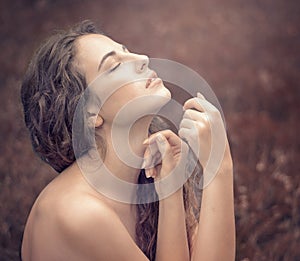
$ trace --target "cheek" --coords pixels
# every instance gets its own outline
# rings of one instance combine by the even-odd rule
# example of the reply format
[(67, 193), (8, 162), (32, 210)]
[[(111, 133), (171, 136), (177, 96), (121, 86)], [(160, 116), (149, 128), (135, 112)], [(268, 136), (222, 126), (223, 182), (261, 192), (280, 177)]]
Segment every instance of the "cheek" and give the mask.
[[(125, 106), (131, 103), (133, 100), (146, 94), (145, 89), (145, 87), (146, 81), (144, 80), (140, 81), (137, 81), (126, 85), (116, 90), (106, 101), (102, 107), (108, 119), (113, 119), (118, 112)], [(139, 109), (139, 107), (135, 109)]]
[(117, 90), (112, 96), (112, 98), (116, 99), (118, 101), (120, 105), (123, 105), (133, 99), (136, 98), (146, 95), (146, 90), (145, 86), (146, 84), (146, 80), (139, 80), (126, 85)]

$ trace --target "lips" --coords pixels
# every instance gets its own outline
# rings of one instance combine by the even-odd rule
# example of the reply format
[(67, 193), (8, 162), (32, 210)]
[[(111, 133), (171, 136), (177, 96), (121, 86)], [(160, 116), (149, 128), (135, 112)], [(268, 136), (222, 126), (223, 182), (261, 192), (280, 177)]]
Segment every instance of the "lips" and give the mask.
[(157, 74), (153, 71), (150, 75), (147, 81), (146, 86), (146, 90), (154, 80), (158, 78)]

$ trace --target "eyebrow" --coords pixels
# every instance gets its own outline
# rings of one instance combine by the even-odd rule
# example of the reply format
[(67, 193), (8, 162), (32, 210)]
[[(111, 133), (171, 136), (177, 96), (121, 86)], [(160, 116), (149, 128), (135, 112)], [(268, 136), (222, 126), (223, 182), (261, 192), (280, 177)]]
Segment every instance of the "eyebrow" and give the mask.
[(111, 56), (117, 55), (116, 54), (116, 52), (114, 51), (112, 51), (104, 55), (99, 65), (97, 70), (100, 71), (101, 68), (106, 59), (107, 59)]

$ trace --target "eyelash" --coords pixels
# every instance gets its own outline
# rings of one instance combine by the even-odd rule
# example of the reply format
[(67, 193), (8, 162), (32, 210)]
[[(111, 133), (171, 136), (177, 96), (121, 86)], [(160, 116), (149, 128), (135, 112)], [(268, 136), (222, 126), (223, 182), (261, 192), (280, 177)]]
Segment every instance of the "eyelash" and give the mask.
[[(109, 74), (110, 73), (116, 70), (121, 64), (122, 63), (118, 63), (118, 64), (109, 70)], [(123, 47), (123, 51), (125, 52), (129, 52), (129, 51), (124, 45)]]
[(110, 73), (116, 70), (121, 64), (122, 63), (118, 63), (118, 64), (109, 70), (109, 74)]

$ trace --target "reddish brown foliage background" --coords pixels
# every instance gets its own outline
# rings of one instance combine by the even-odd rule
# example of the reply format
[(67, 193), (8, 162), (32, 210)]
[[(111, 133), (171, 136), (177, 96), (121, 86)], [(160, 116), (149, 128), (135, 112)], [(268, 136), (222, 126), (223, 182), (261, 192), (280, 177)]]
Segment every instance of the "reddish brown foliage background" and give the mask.
[(18, 260), (18, 251), (25, 222), (33, 201), (42, 189), (56, 174), (36, 157), (32, 151), (27, 133), (24, 127), (19, 96), (20, 82), (33, 51), (41, 41), (56, 29), (62, 29), (84, 19), (92, 19), (107, 33), (116, 40), (125, 44), (133, 51), (147, 54), (151, 57), (167, 58), (185, 64), (200, 74), (210, 83), (219, 99), (225, 114), (235, 166), (235, 203), (237, 234), (237, 260), (300, 260), (300, 219), (299, 138), (300, 58), (299, 54), (300, 38), (300, 3), (295, 0), (286, 1), (274, 0), (255, 1), (229, 0), (184, 1), (108, 0), (97, 1), (4, 0), (0, 2), (1, 25), (0, 56), (0, 88), (1, 94), (0, 131), (1, 135), (0, 158), (0, 260)]

